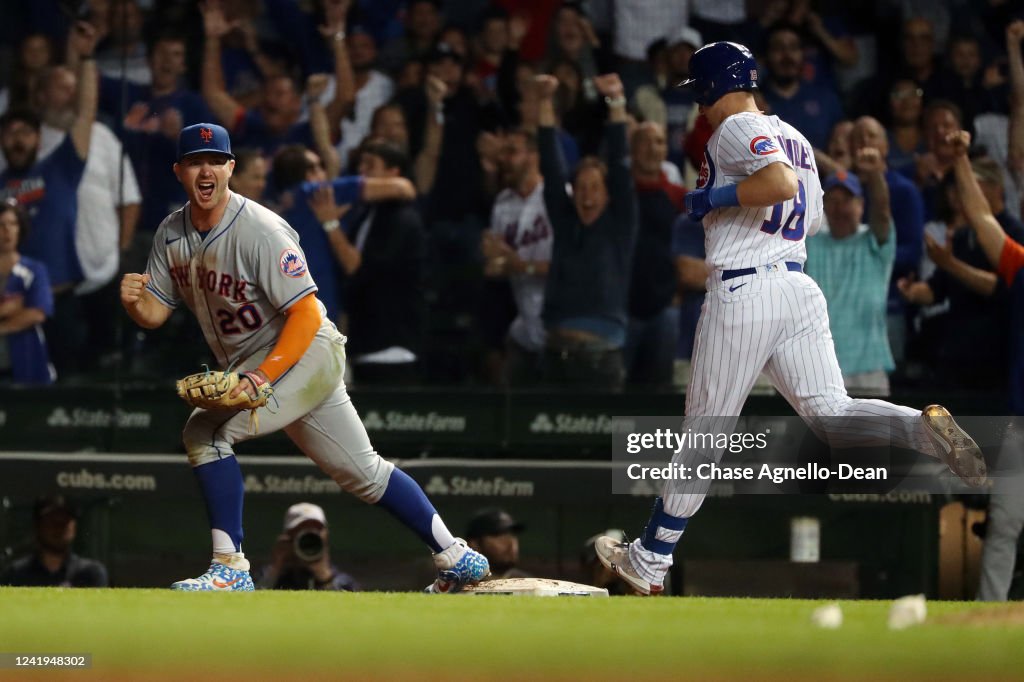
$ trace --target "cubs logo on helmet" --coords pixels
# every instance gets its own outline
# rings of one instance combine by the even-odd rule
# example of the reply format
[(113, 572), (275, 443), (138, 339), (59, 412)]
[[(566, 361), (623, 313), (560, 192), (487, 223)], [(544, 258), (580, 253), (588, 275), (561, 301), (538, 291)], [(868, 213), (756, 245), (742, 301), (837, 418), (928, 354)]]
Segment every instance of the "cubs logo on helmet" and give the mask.
[(770, 138), (766, 136), (757, 136), (750, 142), (749, 147), (752, 154), (763, 156), (778, 152), (779, 150), (774, 141)]
[(281, 255), (279, 260), (280, 268), (283, 274), (289, 277), (298, 278), (302, 276), (307, 272), (307, 268), (303, 258), (295, 249), (286, 249)]

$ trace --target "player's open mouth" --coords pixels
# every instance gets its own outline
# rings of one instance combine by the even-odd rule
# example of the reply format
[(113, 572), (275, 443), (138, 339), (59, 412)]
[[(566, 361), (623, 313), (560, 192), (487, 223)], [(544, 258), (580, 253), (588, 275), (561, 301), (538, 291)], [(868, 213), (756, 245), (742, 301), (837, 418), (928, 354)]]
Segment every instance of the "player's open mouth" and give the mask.
[(204, 201), (210, 200), (215, 190), (215, 183), (209, 182), (199, 182), (197, 185), (198, 196)]

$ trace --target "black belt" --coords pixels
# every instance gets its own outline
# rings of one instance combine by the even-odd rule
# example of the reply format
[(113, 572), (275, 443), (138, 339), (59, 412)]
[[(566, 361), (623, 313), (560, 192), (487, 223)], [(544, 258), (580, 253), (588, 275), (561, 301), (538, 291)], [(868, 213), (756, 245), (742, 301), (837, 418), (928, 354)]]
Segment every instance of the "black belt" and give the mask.
[[(749, 275), (757, 274), (757, 268), (743, 268), (745, 269), (726, 270), (722, 271), (721, 277), (722, 281), (727, 281), (734, 278)], [(797, 262), (786, 261), (785, 264), (787, 270), (794, 272), (802, 272), (802, 265)]]

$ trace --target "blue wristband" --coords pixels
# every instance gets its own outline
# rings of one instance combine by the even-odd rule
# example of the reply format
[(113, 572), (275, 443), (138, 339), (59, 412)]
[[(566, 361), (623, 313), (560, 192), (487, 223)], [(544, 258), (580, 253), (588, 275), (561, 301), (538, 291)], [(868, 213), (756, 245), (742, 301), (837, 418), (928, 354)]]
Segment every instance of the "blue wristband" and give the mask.
[(713, 188), (708, 194), (709, 202), (712, 208), (730, 207), (739, 206), (740, 204), (737, 193), (738, 184), (730, 184), (720, 187)]

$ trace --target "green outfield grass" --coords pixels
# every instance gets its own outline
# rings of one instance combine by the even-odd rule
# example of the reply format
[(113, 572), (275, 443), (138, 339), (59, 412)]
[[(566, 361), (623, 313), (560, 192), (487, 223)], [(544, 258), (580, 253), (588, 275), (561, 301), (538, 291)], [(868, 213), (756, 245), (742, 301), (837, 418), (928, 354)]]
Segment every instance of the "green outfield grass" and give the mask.
[[(734, 680), (1024, 680), (1024, 617), (1012, 607), (930, 602), (928, 624), (892, 633), (885, 625), (889, 602), (841, 602), (846, 622), (838, 631), (819, 630), (809, 623), (810, 614), (822, 601), (686, 598), (557, 598), (399, 594), (270, 593), (184, 594), (161, 590), (58, 590), (1, 588), (0, 593), (0, 653), (92, 653), (93, 670), (61, 673), (60, 679), (147, 680), (219, 679), (232, 682), (255, 679), (424, 680)], [(45, 679), (42, 672), (0, 670), (0, 679)], [(960, 623), (969, 613), (983, 623)]]

